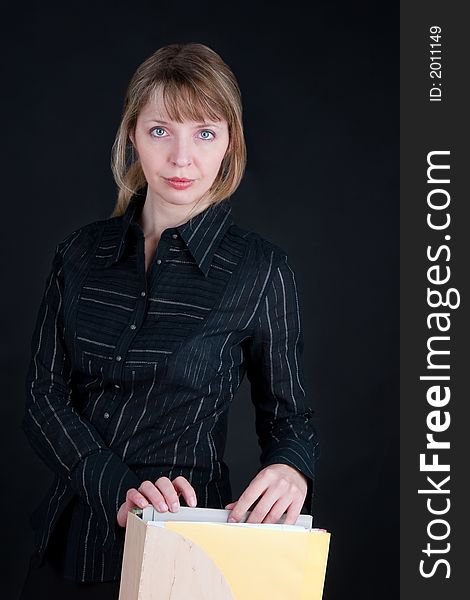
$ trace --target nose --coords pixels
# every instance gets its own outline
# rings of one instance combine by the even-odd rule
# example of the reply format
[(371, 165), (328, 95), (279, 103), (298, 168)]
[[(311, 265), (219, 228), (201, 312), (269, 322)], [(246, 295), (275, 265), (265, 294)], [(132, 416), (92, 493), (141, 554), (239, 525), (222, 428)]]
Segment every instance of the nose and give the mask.
[(190, 146), (188, 141), (182, 138), (176, 138), (172, 146), (169, 158), (170, 162), (175, 166), (180, 167), (185, 167), (191, 165), (192, 161)]

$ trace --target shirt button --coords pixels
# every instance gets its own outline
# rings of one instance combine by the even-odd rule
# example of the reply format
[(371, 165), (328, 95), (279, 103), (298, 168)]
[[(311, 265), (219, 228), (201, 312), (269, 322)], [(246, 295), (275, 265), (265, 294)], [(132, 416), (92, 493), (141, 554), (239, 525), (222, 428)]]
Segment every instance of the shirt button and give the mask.
[(162, 260), (160, 259), (158, 259), (156, 260), (157, 264), (161, 264)]
[(134, 330), (136, 329), (136, 325), (135, 324), (131, 324), (130, 327), (133, 331)]
[(114, 384), (114, 386), (116, 389), (120, 389), (120, 385), (116, 384)]
[(172, 238), (175, 239), (179, 238), (178, 237), (178, 234), (172, 234)]
[(118, 354), (115, 358), (116, 361), (120, 361), (122, 357), (119, 355)]
[(142, 291), (141, 294), (142, 297), (145, 297), (146, 296), (146, 292), (144, 291)]
[(104, 416), (105, 419), (108, 419), (110, 415), (109, 414), (108, 412), (105, 412), (103, 416)]

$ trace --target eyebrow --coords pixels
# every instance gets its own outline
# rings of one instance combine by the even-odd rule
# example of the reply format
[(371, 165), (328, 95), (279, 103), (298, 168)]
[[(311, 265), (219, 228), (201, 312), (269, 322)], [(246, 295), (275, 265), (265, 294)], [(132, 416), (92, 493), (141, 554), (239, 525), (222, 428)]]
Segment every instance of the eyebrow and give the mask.
[[(210, 122), (200, 122), (195, 125), (195, 127), (204, 126), (209, 126), (217, 128), (221, 126), (217, 124)], [(160, 123), (164, 125), (171, 125), (171, 123), (169, 123), (161, 119), (158, 119), (154, 118), (152, 119), (147, 119), (146, 122), (155, 122)]]

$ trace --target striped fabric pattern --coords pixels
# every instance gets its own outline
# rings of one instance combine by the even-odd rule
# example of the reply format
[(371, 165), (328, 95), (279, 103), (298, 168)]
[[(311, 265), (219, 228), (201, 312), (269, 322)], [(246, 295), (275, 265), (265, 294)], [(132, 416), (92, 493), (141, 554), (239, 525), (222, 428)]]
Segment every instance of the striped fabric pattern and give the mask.
[(30, 364), (26, 378), (26, 402), (22, 427), (35, 451), (55, 475), (52, 486), (31, 517), (37, 562), (41, 563), (52, 531), (65, 508), (72, 506), (65, 561), (65, 577), (77, 581), (106, 581), (120, 578), (125, 529), (118, 526), (115, 517), (128, 489), (164, 475), (172, 479), (182, 474), (195, 487), (199, 506), (222, 508), (232, 499), (228, 468), (223, 459), (229, 407), (245, 374), (250, 382), (261, 454), (259, 470), (274, 462), (291, 465), (308, 477), (308, 492), (303, 510), (311, 513), (317, 440), (305, 389), (302, 363), (303, 341), (295, 276), (285, 251), (255, 233), (239, 228), (233, 221), (229, 201), (209, 207), (179, 227), (164, 230), (151, 265), (146, 272), (143, 231), (136, 221), (145, 201), (145, 191), (134, 195), (123, 216), (93, 222), (69, 234), (56, 248), (32, 338)]

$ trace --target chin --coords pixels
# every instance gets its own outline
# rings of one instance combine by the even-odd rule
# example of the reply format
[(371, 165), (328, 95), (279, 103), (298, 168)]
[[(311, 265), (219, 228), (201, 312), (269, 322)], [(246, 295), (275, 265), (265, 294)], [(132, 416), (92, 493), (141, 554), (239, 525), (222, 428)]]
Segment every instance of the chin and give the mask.
[(196, 190), (192, 189), (196, 183), (196, 181), (191, 187), (186, 190), (181, 190), (173, 189), (167, 185), (150, 188), (153, 195), (158, 196), (170, 204), (181, 205), (191, 205), (197, 203), (207, 191), (206, 189), (201, 190), (200, 188)]
[(178, 190), (173, 191), (175, 192), (169, 191), (171, 192), (166, 191), (163, 193), (158, 194), (164, 201), (170, 204), (175, 205), (192, 205), (198, 201), (200, 197), (199, 195), (195, 196), (193, 193), (193, 195), (185, 194), (184, 191)]

